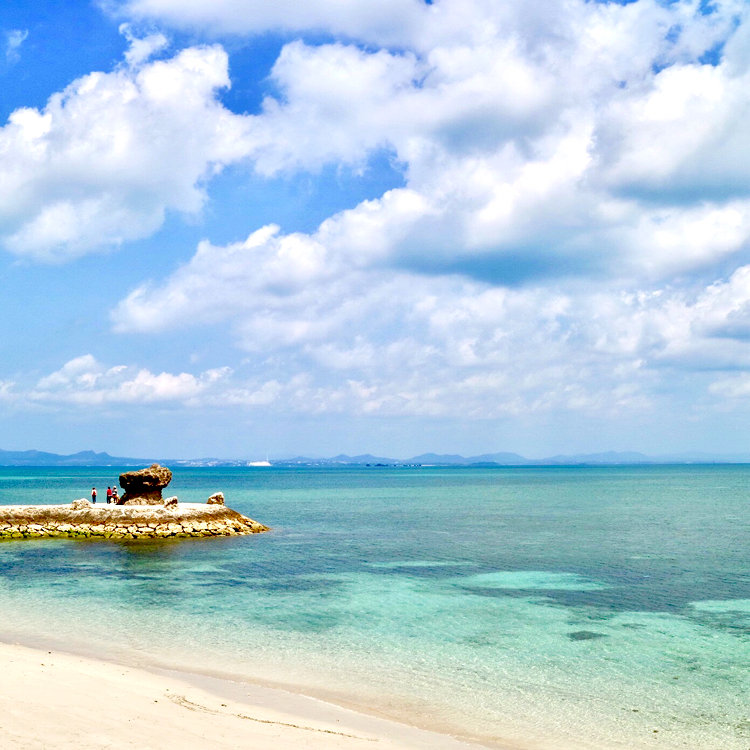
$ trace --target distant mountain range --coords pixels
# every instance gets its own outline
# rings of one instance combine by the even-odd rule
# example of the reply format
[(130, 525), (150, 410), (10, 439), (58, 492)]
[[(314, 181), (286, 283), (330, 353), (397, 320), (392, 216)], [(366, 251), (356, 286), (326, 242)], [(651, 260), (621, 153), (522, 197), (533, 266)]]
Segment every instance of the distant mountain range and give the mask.
[(148, 463), (133, 459), (113, 457), (106, 453), (97, 453), (93, 451), (83, 451), (70, 455), (62, 455), (34, 450), (20, 451), (10, 451), (0, 450), (0, 465), (5, 466), (115, 466)]
[(611, 451), (589, 454), (558, 455), (532, 460), (516, 453), (508, 452), (490, 453), (466, 457), (455, 454), (426, 453), (406, 459), (396, 459), (368, 454), (355, 456), (341, 455), (330, 458), (318, 458), (300, 457), (282, 460), (272, 460), (273, 465), (406, 465), (437, 466), (556, 466), (597, 465), (695, 464), (699, 463), (750, 463), (750, 454), (730, 454), (686, 453), (651, 456), (636, 452), (618, 452)]
[[(405, 459), (399, 459), (368, 454), (352, 456), (342, 454), (328, 458), (317, 458), (301, 456), (285, 459), (274, 459), (270, 462), (275, 466), (507, 466), (641, 465), (654, 464), (750, 463), (750, 454), (728, 454), (686, 453), (652, 456), (636, 452), (610, 452), (601, 453), (560, 455), (537, 459), (529, 459), (515, 453), (507, 452), (490, 453), (467, 457), (459, 455), (427, 453)], [(156, 462), (175, 467), (248, 466), (251, 462), (247, 460), (210, 458), (182, 459), (115, 457), (105, 452), (83, 451), (68, 456), (34, 450), (22, 451), (10, 451), (0, 450), (0, 466), (106, 466), (129, 467), (146, 466)]]

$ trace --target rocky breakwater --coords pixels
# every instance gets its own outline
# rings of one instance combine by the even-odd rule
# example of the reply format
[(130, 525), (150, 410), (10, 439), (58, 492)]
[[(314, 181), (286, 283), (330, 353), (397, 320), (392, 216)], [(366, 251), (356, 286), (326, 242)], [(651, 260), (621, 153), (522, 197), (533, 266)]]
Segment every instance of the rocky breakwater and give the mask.
[(67, 505), (0, 506), (0, 538), (19, 539), (53, 537), (121, 539), (155, 539), (244, 535), (266, 531), (268, 527), (227, 507), (222, 493), (213, 494), (205, 503), (180, 503), (177, 497), (161, 499), (161, 492), (171, 479), (171, 471), (154, 464), (148, 469), (121, 475), (120, 482), (125, 492), (120, 504), (92, 503), (86, 499), (78, 499)]

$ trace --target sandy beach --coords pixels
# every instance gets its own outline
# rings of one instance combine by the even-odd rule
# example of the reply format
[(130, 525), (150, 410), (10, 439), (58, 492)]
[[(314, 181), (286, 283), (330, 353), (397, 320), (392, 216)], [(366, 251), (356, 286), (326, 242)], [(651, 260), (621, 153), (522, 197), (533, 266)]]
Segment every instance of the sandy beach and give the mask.
[(103, 748), (224, 748), (340, 750), (479, 750), (480, 746), (360, 713), (291, 692), (174, 672), (152, 672), (81, 656), (11, 644), (0, 644), (0, 661), (4, 675), (0, 684), (0, 730), (5, 748), (37, 750), (52, 748), (98, 749)]

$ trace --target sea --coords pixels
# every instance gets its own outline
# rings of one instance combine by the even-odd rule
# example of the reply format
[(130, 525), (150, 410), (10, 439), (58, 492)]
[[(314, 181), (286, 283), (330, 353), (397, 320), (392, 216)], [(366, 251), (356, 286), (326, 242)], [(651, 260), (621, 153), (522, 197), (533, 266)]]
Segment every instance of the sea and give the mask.
[[(222, 490), (229, 506), (272, 527), (269, 533), (240, 537), (144, 542), (25, 540), (0, 542), (0, 640), (69, 650), (146, 667), (166, 667), (285, 688), (495, 747), (744, 750), (750, 749), (750, 465), (487, 468), (439, 467), (177, 468), (167, 494), (197, 503)], [(56, 504), (87, 496), (95, 484), (101, 497), (123, 468), (0, 468), (0, 504)]]

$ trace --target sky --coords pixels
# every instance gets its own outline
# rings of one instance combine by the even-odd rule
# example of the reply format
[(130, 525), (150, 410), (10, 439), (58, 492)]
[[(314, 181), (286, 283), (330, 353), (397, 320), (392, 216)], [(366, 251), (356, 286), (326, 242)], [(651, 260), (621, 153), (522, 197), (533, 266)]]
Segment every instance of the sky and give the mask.
[(90, 449), (123, 456), (258, 458), (369, 453), (403, 458), (427, 451), (472, 454), (511, 450), (530, 457), (609, 450), (747, 453), (750, 415), (750, 7), (747, 0), (308, 0), (3, 0), (0, 17), (0, 448), (68, 453)]

